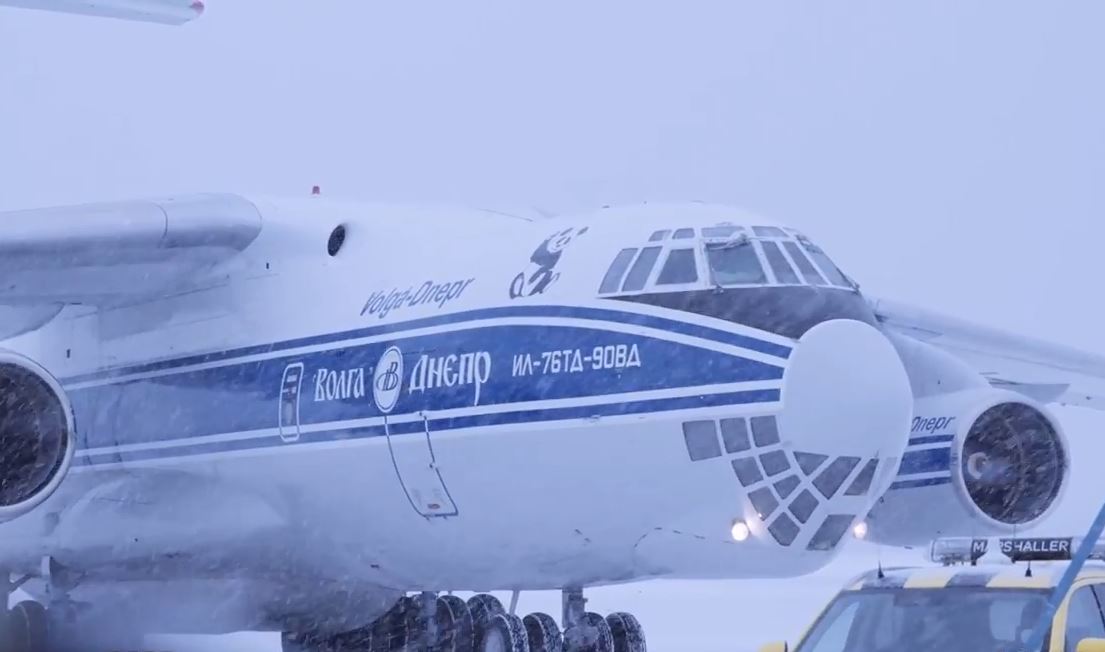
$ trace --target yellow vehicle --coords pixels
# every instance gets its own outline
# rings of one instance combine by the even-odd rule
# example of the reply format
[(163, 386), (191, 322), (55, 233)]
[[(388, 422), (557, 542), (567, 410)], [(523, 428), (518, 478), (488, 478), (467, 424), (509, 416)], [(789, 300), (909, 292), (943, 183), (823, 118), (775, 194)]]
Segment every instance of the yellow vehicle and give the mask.
[[(764, 646), (760, 652), (1022, 652), (1029, 636), (1045, 614), (1048, 601), (1067, 567), (1079, 541), (1074, 538), (999, 539), (996, 547), (987, 539), (943, 539), (932, 542), (932, 558), (939, 566), (875, 570), (853, 579), (835, 596), (793, 648), (781, 642)], [(1105, 652), (1105, 541), (1098, 543), (1059, 604), (1039, 652)], [(1005, 558), (1003, 563), (979, 563), (997, 548)]]

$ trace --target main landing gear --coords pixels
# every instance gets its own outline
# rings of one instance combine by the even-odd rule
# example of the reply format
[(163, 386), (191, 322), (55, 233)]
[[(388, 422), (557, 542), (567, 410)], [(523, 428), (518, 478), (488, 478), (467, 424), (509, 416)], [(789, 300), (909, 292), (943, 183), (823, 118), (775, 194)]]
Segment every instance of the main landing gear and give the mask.
[(487, 594), (479, 594), (466, 601), (451, 595), (439, 596), (429, 593), (403, 598), (384, 616), (372, 625), (363, 629), (335, 636), (286, 634), (281, 638), (284, 652), (647, 652), (643, 631), (636, 618), (626, 613), (615, 613), (605, 617), (585, 610), (585, 600), (581, 590), (572, 589), (563, 591), (563, 630), (549, 614), (533, 613), (522, 618), (507, 610), (497, 598)]
[[(11, 595), (32, 577), (26, 576), (12, 582), (10, 572), (0, 572), (0, 652), (84, 652), (99, 649), (100, 641), (94, 641), (92, 636), (75, 637), (72, 625), (80, 605), (69, 598), (68, 593), (80, 581), (49, 557), (43, 557), (41, 574), (36, 576), (45, 581), (48, 606), (36, 601), (26, 600), (11, 605)], [(109, 649), (106, 643), (102, 649)]]

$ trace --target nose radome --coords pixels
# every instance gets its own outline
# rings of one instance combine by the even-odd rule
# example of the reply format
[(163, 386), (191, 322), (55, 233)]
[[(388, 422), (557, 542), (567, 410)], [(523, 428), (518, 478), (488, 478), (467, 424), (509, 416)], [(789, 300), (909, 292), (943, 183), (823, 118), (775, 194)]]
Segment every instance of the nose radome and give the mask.
[(783, 409), (779, 417), (781, 436), (790, 442), (795, 452), (806, 452), (817, 455), (858, 457), (862, 460), (900, 458), (906, 446), (913, 406), (910, 384), (901, 359), (888, 339), (874, 327), (855, 320), (831, 320), (815, 326), (801, 338), (792, 355), (784, 376)]

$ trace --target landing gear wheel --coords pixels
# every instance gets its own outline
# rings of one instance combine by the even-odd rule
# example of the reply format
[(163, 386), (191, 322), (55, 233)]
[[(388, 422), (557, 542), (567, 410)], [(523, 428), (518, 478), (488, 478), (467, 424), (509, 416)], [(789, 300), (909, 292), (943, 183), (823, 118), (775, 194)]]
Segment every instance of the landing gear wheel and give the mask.
[(34, 601), (22, 601), (11, 608), (8, 614), (9, 652), (43, 652), (47, 649), (48, 627), (47, 613), (44, 606)]
[(472, 620), (468, 606), (464, 600), (455, 596), (446, 595), (437, 597), (436, 602), (436, 623), (438, 639), (431, 649), (435, 652), (469, 652), (474, 649)]
[(614, 613), (607, 616), (606, 620), (612, 634), (614, 652), (648, 652), (642, 626), (632, 614), (624, 613)]
[(312, 648), (307, 636), (299, 633), (291, 632), (283, 632), (281, 635), (281, 652), (311, 652)]
[(504, 614), (505, 610), (499, 600), (490, 594), (478, 594), (467, 600), (467, 606), (470, 618), (474, 651), (479, 652), (479, 648), (483, 635), (491, 620), (497, 615)]
[(371, 630), (371, 648), (373, 652), (398, 652), (404, 649), (411, 637), (411, 622), (417, 614), (418, 606), (417, 602), (409, 596), (403, 596), (396, 603), (377, 623)]
[(534, 613), (523, 617), (523, 624), (527, 633), (530, 652), (564, 652), (563, 639), (559, 628), (556, 622), (550, 615), (543, 613)]
[(296, 632), (284, 632), (281, 636), (281, 652), (330, 652), (338, 650), (359, 649), (352, 646), (352, 633), (335, 636), (321, 634), (317, 632), (304, 633)]
[(564, 652), (614, 652), (614, 645), (613, 636), (609, 625), (605, 619), (597, 613), (589, 612), (583, 614), (582, 622), (576, 627), (571, 628), (564, 633)]
[(476, 652), (530, 652), (527, 632), (522, 620), (513, 614), (499, 613), (492, 617), (483, 630)]

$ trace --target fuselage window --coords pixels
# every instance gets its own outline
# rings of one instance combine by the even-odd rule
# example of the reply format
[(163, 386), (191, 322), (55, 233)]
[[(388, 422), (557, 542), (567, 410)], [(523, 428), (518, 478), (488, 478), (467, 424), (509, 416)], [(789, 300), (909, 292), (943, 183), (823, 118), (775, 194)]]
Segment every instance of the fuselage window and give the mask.
[(694, 249), (675, 249), (670, 252), (657, 280), (657, 285), (695, 283), (698, 279)]
[(675, 239), (688, 239), (694, 237), (694, 229), (690, 228), (680, 228), (675, 231), (673, 237)]
[(611, 265), (603, 279), (599, 289), (600, 295), (617, 291), (626, 272), (630, 264), (638, 250), (634, 248), (628, 248), (620, 251)]
[(795, 242), (787, 241), (783, 243), (792, 260), (794, 261), (807, 283), (814, 285), (826, 285), (828, 284), (801, 250)]
[(622, 287), (622, 291), (638, 291), (643, 289), (656, 262), (662, 247), (647, 247), (643, 249), (631, 268)]
[(777, 243), (770, 241), (765, 241), (761, 243), (769, 264), (772, 269), (779, 284), (801, 284), (800, 279), (779, 248)]
[(649, 239), (650, 242), (654, 242), (661, 241), (666, 239), (670, 232), (669, 230), (661, 230), (653, 233), (652, 234)]
[(757, 237), (778, 237), (783, 238), (788, 236), (782, 229), (776, 227), (758, 226), (753, 226), (753, 231)]
[(758, 256), (752, 243), (746, 239), (742, 242), (707, 245), (707, 255), (713, 283), (724, 286), (735, 285), (766, 285), (767, 279)]
[(842, 287), (852, 287), (847, 279), (823, 251), (814, 245), (804, 242), (803, 247), (831, 284)]

